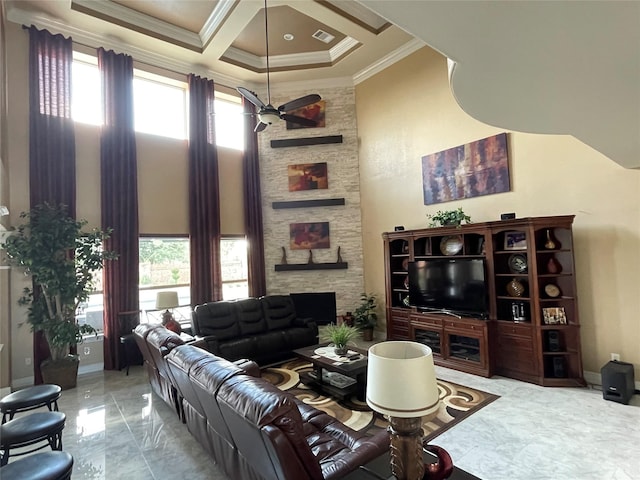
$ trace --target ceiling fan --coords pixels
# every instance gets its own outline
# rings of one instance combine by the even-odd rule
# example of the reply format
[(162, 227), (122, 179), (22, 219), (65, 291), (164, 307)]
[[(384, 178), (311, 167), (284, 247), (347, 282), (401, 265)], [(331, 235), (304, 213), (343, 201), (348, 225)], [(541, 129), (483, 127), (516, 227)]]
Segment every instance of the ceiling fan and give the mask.
[(268, 34), (267, 0), (265, 0), (264, 14), (265, 16), (265, 36), (266, 56), (267, 92), (268, 100), (267, 104), (260, 100), (255, 93), (243, 87), (237, 87), (237, 91), (246, 99), (258, 108), (257, 116), (259, 121), (254, 130), (256, 132), (261, 132), (268, 126), (279, 120), (283, 120), (305, 126), (316, 127), (317, 121), (294, 115), (285, 113), (314, 103), (322, 99), (319, 94), (311, 94), (295, 99), (276, 108), (271, 104), (270, 89), (269, 45)]

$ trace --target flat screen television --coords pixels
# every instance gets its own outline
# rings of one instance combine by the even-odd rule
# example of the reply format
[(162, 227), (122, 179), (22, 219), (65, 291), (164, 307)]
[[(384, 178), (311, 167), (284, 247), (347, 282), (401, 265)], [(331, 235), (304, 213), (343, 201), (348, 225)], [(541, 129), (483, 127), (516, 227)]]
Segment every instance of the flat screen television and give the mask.
[(409, 282), (409, 301), (412, 306), (426, 310), (450, 312), (454, 314), (484, 318), (488, 317), (488, 295), (484, 259), (458, 258), (449, 259), (433, 259), (410, 262), (408, 266)]

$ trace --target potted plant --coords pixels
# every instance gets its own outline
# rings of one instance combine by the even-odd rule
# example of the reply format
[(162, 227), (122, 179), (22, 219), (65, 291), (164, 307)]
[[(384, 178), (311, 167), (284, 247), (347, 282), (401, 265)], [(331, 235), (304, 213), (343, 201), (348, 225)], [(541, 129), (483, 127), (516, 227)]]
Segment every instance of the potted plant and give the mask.
[[(102, 250), (103, 240), (109, 236), (110, 231), (106, 232), (96, 229), (86, 232), (82, 230), (88, 221), (84, 220), (78, 221), (69, 216), (65, 205), (55, 206), (44, 203), (21, 215), (23, 222), (6, 241), (4, 245), (9, 263), (22, 268), (31, 276), (33, 286), (25, 288), (18, 302), (28, 308), (27, 322), (33, 331), (42, 331), (48, 343), (51, 355), (40, 366), (45, 382), (58, 384), (63, 388), (75, 388), (79, 359), (74, 355), (70, 355), (70, 347), (82, 342), (83, 335), (96, 332), (90, 325), (79, 325), (76, 320), (76, 312), (80, 303), (85, 302), (94, 288), (94, 273), (101, 269), (104, 261), (115, 258), (115, 253)], [(66, 371), (70, 378), (59, 377), (60, 368)], [(52, 375), (56, 375), (55, 381), (50, 381)]]
[(328, 341), (334, 344), (335, 351), (336, 355), (346, 355), (348, 348), (348, 344), (360, 335), (360, 331), (356, 328), (343, 323), (344, 324), (337, 325), (332, 323), (328, 325), (322, 330), (321, 337), (322, 341)]
[(462, 207), (455, 210), (445, 211), (439, 211), (432, 215), (428, 213), (427, 218), (430, 220), (429, 227), (448, 226), (455, 226), (459, 227), (463, 221), (466, 223), (471, 223), (471, 218), (463, 212)]
[(377, 324), (377, 316), (376, 309), (377, 307), (375, 294), (367, 294), (366, 292), (361, 294), (361, 304), (356, 309), (354, 313), (354, 323), (356, 327), (362, 331), (363, 340), (370, 341), (373, 339), (373, 330)]

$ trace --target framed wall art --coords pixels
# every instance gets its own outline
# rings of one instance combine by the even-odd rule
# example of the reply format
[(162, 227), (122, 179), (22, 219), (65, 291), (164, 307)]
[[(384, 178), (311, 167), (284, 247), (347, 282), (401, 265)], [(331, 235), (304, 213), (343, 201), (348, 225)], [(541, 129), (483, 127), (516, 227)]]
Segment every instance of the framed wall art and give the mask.
[(321, 163), (297, 164), (288, 166), (288, 183), (289, 191), (299, 191), (321, 189), (328, 189), (327, 165), (326, 161)]
[(510, 180), (506, 132), (497, 135), (422, 157), (423, 190), (424, 204), (429, 205), (461, 199), (510, 191)]
[(545, 325), (567, 324), (567, 320), (564, 307), (547, 307), (542, 309), (543, 315), (543, 321)]
[(325, 112), (326, 104), (324, 99), (317, 102), (298, 109), (287, 112), (285, 113), (316, 121), (316, 125), (314, 127), (310, 127), (291, 122), (286, 121), (286, 129), (289, 130), (307, 128), (312, 128), (325, 127)]
[(316, 222), (312, 223), (294, 223), (290, 224), (290, 250), (296, 250), (321, 249), (326, 249), (330, 248), (330, 239), (329, 222)]
[(504, 250), (526, 250), (527, 248), (526, 233), (521, 231), (510, 231), (504, 233)]

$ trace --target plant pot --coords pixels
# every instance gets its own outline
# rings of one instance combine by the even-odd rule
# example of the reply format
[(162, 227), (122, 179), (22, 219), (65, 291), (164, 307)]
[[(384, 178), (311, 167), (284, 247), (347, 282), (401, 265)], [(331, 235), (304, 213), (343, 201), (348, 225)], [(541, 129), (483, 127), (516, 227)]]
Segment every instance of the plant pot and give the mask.
[(348, 347), (345, 345), (341, 346), (335, 346), (334, 349), (335, 354), (339, 356), (343, 356), (347, 354), (348, 350)]
[(77, 383), (77, 376), (79, 364), (79, 359), (77, 355), (68, 355), (67, 357), (61, 360), (55, 361), (48, 359), (42, 362), (40, 367), (44, 383), (51, 384), (55, 384), (60, 386), (62, 390), (75, 388)]
[(366, 329), (362, 329), (362, 337), (363, 341), (372, 341), (373, 339), (373, 328), (364, 328)]

